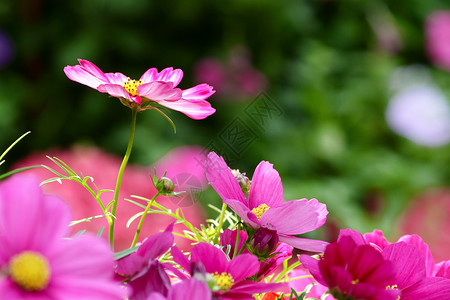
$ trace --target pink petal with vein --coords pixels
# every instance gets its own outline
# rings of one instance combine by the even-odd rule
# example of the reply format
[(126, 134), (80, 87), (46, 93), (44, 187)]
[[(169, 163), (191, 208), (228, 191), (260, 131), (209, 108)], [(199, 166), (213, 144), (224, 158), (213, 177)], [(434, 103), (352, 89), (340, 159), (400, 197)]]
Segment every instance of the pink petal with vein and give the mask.
[(222, 199), (233, 199), (238, 201), (247, 206), (247, 202), (246, 198), (239, 185), (239, 184), (226, 163), (222, 157), (217, 155), (214, 151), (208, 154), (208, 158), (205, 166), (207, 178), (212, 186), (216, 191)]
[(292, 246), (296, 248), (312, 252), (323, 252), (328, 244), (327, 242), (323, 241), (297, 237), (279, 234), (279, 238), (280, 242), (283, 242)]
[(256, 168), (254, 173), (252, 179), (249, 196), (249, 208), (252, 209), (257, 207), (262, 204), (266, 204), (270, 207), (275, 207), (281, 205), (283, 202), (283, 189), (280, 176), (278, 172), (273, 168), (273, 164), (265, 161), (262, 161)]
[(182, 91), (177, 88), (173, 88), (173, 84), (169, 82), (170, 83), (164, 82), (152, 82), (146, 83), (141, 85), (136, 88), (140, 96), (147, 98), (154, 101), (175, 101), (181, 98)]
[(103, 84), (98, 87), (98, 91), (105, 93), (107, 93), (113, 97), (124, 98), (129, 100), (135, 102), (133, 98), (126, 89), (120, 85), (114, 84)]
[(191, 118), (197, 120), (203, 119), (213, 114), (216, 110), (210, 106), (212, 105), (206, 101), (198, 102), (190, 102), (181, 98), (180, 100), (174, 102), (166, 101), (156, 101), (161, 105), (174, 110), (181, 112)]
[(108, 80), (105, 75), (97, 66), (90, 62), (86, 60), (80, 59), (78, 59), (79, 62), (82, 67), (90, 73), (99, 79), (103, 81), (107, 82)]
[(106, 78), (108, 79), (109, 83), (118, 85), (123, 86), (126, 81), (130, 78), (121, 73), (105, 73)]
[(100, 79), (89, 72), (81, 66), (79, 65), (75, 65), (77, 66), (67, 66), (64, 68), (64, 72), (68, 78), (74, 81), (90, 87), (96, 90), (99, 85), (109, 83), (105, 80)]
[(288, 201), (277, 207), (268, 209), (260, 218), (260, 222), (262, 225), (269, 224), (280, 234), (295, 235), (311, 231), (319, 227), (318, 225), (318, 214), (315, 209), (315, 207), (306, 202), (292, 200), (294, 201)]
[(182, 98), (191, 102), (199, 102), (206, 99), (207, 98), (214, 94), (215, 92), (213, 89), (213, 87), (207, 84), (200, 84), (198, 85), (188, 89), (183, 90)]

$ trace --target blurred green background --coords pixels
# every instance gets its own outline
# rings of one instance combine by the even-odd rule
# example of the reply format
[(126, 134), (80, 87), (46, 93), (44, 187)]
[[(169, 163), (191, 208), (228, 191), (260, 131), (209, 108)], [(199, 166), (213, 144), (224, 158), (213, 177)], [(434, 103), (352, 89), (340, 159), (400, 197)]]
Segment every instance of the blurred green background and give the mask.
[[(329, 231), (336, 227), (350, 227), (362, 231), (370, 231), (375, 227), (393, 233), (395, 221), (412, 198), (429, 188), (449, 187), (450, 183), (450, 149), (448, 143), (435, 147), (422, 146), (394, 133), (386, 123), (385, 113), (392, 92), (389, 88), (390, 77), (398, 67), (420, 64), (430, 73), (433, 80), (446, 96), (450, 96), (450, 73), (431, 64), (425, 48), (425, 20), (433, 11), (450, 9), (449, 1), (442, 0), (381, 1), (217, 0), (211, 1), (73, 0), (1, 0), (0, 5), (0, 29), (12, 45), (12, 58), (0, 68), (0, 149), (6, 149), (15, 139), (28, 130), (33, 132), (9, 154), (1, 172), (29, 153), (56, 147), (66, 148), (74, 144), (94, 145), (121, 156), (126, 149), (131, 112), (116, 99), (69, 80), (62, 71), (66, 65), (77, 65), (77, 57), (91, 61), (105, 72), (121, 72), (137, 80), (150, 66), (160, 69), (171, 66), (185, 71), (180, 88), (186, 88), (204, 82), (214, 85), (217, 92), (209, 100), (217, 112), (203, 121), (195, 121), (178, 112), (169, 113), (178, 129), (175, 135), (169, 123), (154, 111), (146, 111), (138, 115), (136, 140), (130, 162), (149, 165), (177, 145), (197, 145), (215, 149), (227, 157), (230, 166), (250, 174), (262, 159), (274, 164), (284, 183), (285, 199), (316, 198), (327, 204), (331, 213)], [(273, 115), (266, 115), (263, 126), (252, 118), (249, 112), (262, 99), (274, 106)], [(229, 131), (247, 129), (248, 139), (234, 140)], [(238, 151), (232, 149), (238, 143)]]

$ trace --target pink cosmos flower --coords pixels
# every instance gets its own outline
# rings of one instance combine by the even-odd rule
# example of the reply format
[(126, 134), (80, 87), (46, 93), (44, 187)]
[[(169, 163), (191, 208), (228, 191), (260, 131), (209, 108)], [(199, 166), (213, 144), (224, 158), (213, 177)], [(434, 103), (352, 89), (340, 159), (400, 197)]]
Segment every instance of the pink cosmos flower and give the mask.
[(190, 278), (173, 285), (168, 292), (167, 298), (159, 293), (155, 292), (150, 295), (146, 300), (184, 300), (188, 299), (203, 300), (212, 300), (212, 293), (208, 286), (203, 282), (195, 278)]
[(87, 235), (67, 239), (68, 225), (70, 218), (69, 207), (58, 198), (44, 194), (39, 186), (40, 182), (35, 177), (19, 174), (6, 180), (0, 184), (0, 270), (2, 270), (0, 278), (0, 294), (2, 299), (20, 299), (27, 300), (50, 299), (124, 299), (127, 295), (126, 289), (113, 280), (113, 255), (107, 243), (97, 238)]
[[(278, 243), (275, 245), (271, 245), (270, 248), (274, 250), (269, 252), (270, 253), (265, 253), (265, 257), (259, 257), (260, 261), (260, 268), (258, 272), (255, 276), (256, 280), (261, 280), (271, 274), (275, 272), (280, 265), (286, 260), (292, 257), (293, 247), (290, 246), (284, 243)], [(220, 236), (220, 245), (226, 249), (230, 248), (229, 256), (232, 257), (236, 243), (237, 230), (232, 231), (227, 228)], [(243, 253), (250, 253), (247, 248), (242, 249), (244, 246), (249, 236), (243, 231), (241, 231), (240, 234), (238, 246), (238, 254), (241, 249)], [(258, 247), (266, 248), (262, 243), (258, 243)], [(272, 242), (270, 241), (266, 241), (266, 244)], [(259, 241), (264, 241), (264, 236), (261, 240)], [(253, 246), (249, 246), (254, 249), (255, 244)]]
[(328, 287), (332, 295), (338, 299), (395, 300), (400, 295), (400, 291), (396, 289), (386, 288), (394, 286), (395, 278), (394, 266), (392, 262), (384, 258), (380, 252), (366, 243), (362, 235), (358, 232), (349, 229), (345, 230), (341, 230), (338, 240), (328, 245), (322, 257), (318, 260), (308, 255), (300, 255), (300, 260), (304, 267), (308, 269), (315, 279), (321, 284)]
[(263, 293), (280, 287), (282, 284), (269, 284), (252, 281), (246, 279), (253, 276), (258, 272), (260, 264), (257, 257), (251, 254), (241, 254), (229, 260), (226, 254), (219, 249), (210, 244), (203, 242), (193, 246), (191, 253), (190, 260), (177, 248), (173, 247), (171, 251), (174, 261), (176, 262), (193, 277), (200, 278), (208, 282), (211, 282), (213, 295), (214, 299), (226, 300), (237, 299), (246, 299), (250, 300), (255, 299), (251, 296), (256, 293)]
[(400, 237), (396, 243), (389, 243), (380, 230), (375, 230), (364, 235), (364, 239), (373, 247), (380, 251), (385, 258), (393, 262), (396, 274), (395, 281), (395, 288), (401, 290), (401, 299), (446, 299), (450, 297), (450, 286), (449, 261), (445, 261), (438, 264), (435, 264), (432, 254), (427, 244), (417, 235), (407, 235)]
[[(121, 162), (121, 158), (105, 152), (101, 149), (93, 147), (75, 146), (66, 150), (49, 150), (44, 153), (35, 153), (18, 162), (14, 167), (16, 168), (44, 164), (48, 166), (55, 167), (45, 156), (56, 157), (64, 161), (78, 174), (93, 177), (95, 181), (89, 185), (95, 184), (99, 189), (114, 189), (117, 175)], [(194, 168), (201, 148), (192, 146), (175, 148), (154, 165), (159, 173), (168, 170), (167, 175), (173, 178), (182, 177), (188, 173), (191, 177), (191, 181), (197, 182), (196, 189), (206, 185), (207, 181), (202, 167)], [(68, 180), (61, 183), (54, 182), (44, 185), (43, 189), (47, 192), (60, 196), (69, 204), (72, 210), (73, 220), (78, 220), (89, 217), (102, 214), (102, 210), (89, 192), (84, 189), (80, 184)], [(136, 165), (129, 165), (125, 170), (119, 197), (121, 199), (132, 199), (130, 195), (137, 195), (150, 199), (157, 193), (148, 174), (153, 174), (153, 165), (147, 167)], [(139, 221), (132, 222), (129, 228), (125, 227), (128, 219), (144, 209), (126, 201), (119, 201), (118, 206), (114, 245), (117, 252), (126, 249), (130, 246)], [(193, 225), (198, 227), (205, 219), (205, 214), (202, 207), (195, 198), (194, 193), (187, 192), (176, 198), (160, 196), (157, 199), (158, 203), (173, 211), (179, 207), (178, 201), (185, 203), (182, 208), (185, 216)], [(139, 242), (146, 237), (159, 232), (168, 226), (174, 220), (166, 215), (152, 214), (147, 217), (142, 228)], [(72, 226), (72, 232), (75, 233), (81, 230), (86, 230), (95, 234), (103, 227), (107, 228), (108, 224), (104, 217)], [(52, 176), (50, 172), (43, 168), (26, 171), (35, 175), (42, 181)], [(174, 241), (183, 249), (187, 249), (191, 247), (188, 240), (177, 236)], [(112, 192), (104, 192), (100, 196), (105, 206), (111, 200)], [(184, 226), (176, 224), (173, 232), (183, 232)], [(189, 191), (189, 187), (178, 182), (181, 188)], [(175, 154), (179, 157), (176, 161), (168, 160)], [(107, 238), (107, 230), (103, 230), (103, 235)]]
[(395, 285), (391, 285), (392, 288), (401, 290), (401, 300), (410, 300), (421, 299), (425, 300), (442, 299), (450, 299), (450, 279), (439, 277), (428, 277), (427, 274), (425, 261), (419, 250), (414, 246), (401, 241), (387, 246), (382, 252), (383, 257), (393, 263), (395, 272)]
[(169, 250), (172, 246), (174, 241), (174, 237), (172, 233), (174, 222), (168, 226), (164, 232), (159, 233), (147, 238), (139, 247), (137, 251), (118, 260), (116, 270), (117, 278), (127, 283), (132, 289), (131, 300), (146, 300), (149, 295), (154, 292), (166, 296), (170, 286), (170, 279), (157, 259)]
[(213, 187), (223, 200), (247, 225), (256, 230), (261, 227), (276, 231), (280, 241), (300, 249), (316, 252), (323, 252), (327, 243), (322, 241), (296, 237), (294, 235), (302, 234), (316, 229), (325, 223), (328, 212), (325, 204), (320, 203), (315, 199), (308, 200), (304, 199), (283, 202), (283, 189), (280, 177), (278, 173), (269, 162), (263, 161), (256, 167), (252, 180), (248, 200), (234, 176), (222, 157), (211, 151), (206, 162), (206, 171), (207, 177)]
[(183, 72), (179, 69), (167, 68), (159, 72), (154, 68), (149, 69), (141, 76), (139, 80), (133, 80), (121, 73), (104, 73), (94, 64), (86, 60), (78, 59), (80, 65), (64, 67), (64, 71), (68, 78), (72, 80), (88, 86), (99, 91), (120, 99), (123, 104), (131, 108), (143, 110), (156, 108), (152, 105), (156, 103), (163, 106), (183, 113), (193, 119), (203, 119), (214, 113), (215, 109), (205, 100), (215, 92), (212, 87), (207, 84), (200, 84), (194, 87), (184, 90), (177, 87), (183, 76)]

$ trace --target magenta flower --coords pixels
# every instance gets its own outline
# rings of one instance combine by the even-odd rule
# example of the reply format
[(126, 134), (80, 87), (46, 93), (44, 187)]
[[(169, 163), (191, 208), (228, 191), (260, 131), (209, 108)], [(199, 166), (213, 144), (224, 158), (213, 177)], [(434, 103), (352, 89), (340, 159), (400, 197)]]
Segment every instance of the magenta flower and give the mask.
[(382, 252), (383, 257), (393, 263), (395, 274), (395, 285), (390, 286), (401, 291), (401, 300), (413, 300), (418, 299), (425, 300), (450, 299), (450, 279), (437, 276), (427, 276), (427, 272), (425, 258), (421, 252), (416, 246), (402, 242), (398, 242), (393, 244), (388, 245)]
[(195, 278), (190, 278), (192, 279), (187, 279), (173, 285), (170, 289), (166, 298), (161, 294), (156, 292), (151, 294), (146, 300), (183, 300), (187, 299), (204, 300), (212, 300), (212, 293), (208, 286), (203, 282)]
[(278, 173), (269, 162), (263, 161), (256, 167), (252, 180), (248, 200), (223, 158), (212, 152), (208, 155), (206, 166), (207, 177), (213, 187), (223, 200), (247, 225), (256, 230), (261, 227), (276, 231), (279, 237), (279, 241), (284, 242), (294, 247), (308, 251), (321, 252), (326, 248), (327, 242), (296, 237), (294, 235), (302, 234), (316, 229), (325, 223), (328, 212), (325, 204), (320, 203), (315, 199), (308, 200), (304, 199), (283, 202), (283, 187)]
[(400, 237), (396, 243), (388, 243), (381, 230), (374, 230), (373, 232), (364, 234), (364, 239), (373, 247), (380, 251), (385, 259), (389, 260), (394, 264), (395, 274), (395, 288), (401, 291), (401, 299), (444, 299), (450, 297), (450, 290), (449, 261), (445, 261), (438, 264), (435, 264), (432, 254), (427, 244), (417, 235), (407, 235)]
[(166, 297), (170, 286), (170, 280), (163, 267), (157, 259), (169, 250), (172, 246), (174, 241), (174, 237), (172, 233), (174, 223), (171, 223), (165, 231), (154, 235), (146, 239), (139, 247), (137, 251), (118, 260), (116, 270), (117, 278), (127, 283), (133, 289), (129, 299), (136, 300), (145, 300), (151, 293), (156, 292)]
[[(292, 256), (293, 247), (290, 246), (284, 243), (278, 243), (274, 246), (274, 250), (268, 253), (263, 253), (266, 257), (259, 257), (260, 261), (260, 268), (258, 272), (255, 276), (256, 280), (261, 280), (276, 271), (277, 268), (286, 260), (291, 258)], [(220, 236), (220, 245), (226, 249), (230, 248), (229, 256), (232, 257), (236, 243), (237, 230), (232, 231), (227, 228)], [(241, 231), (240, 234), (238, 246), (238, 252), (242, 250), (242, 253), (250, 253), (247, 248), (242, 249), (249, 236), (243, 231)], [(262, 236), (256, 239), (260, 241), (256, 243), (263, 248), (267, 248), (262, 244), (268, 244), (272, 243), (270, 236), (268, 240), (264, 241), (266, 237)], [(261, 228), (256, 232), (263, 230), (265, 228)], [(254, 243), (253, 247), (256, 245)]]
[(328, 287), (331, 294), (338, 299), (396, 300), (401, 292), (394, 287), (395, 277), (394, 267), (392, 262), (385, 259), (379, 251), (367, 244), (360, 233), (349, 229), (345, 230), (341, 230), (338, 240), (328, 245), (322, 257), (318, 260), (307, 255), (301, 255), (300, 260), (305, 268), (307, 268), (316, 280), (321, 284)]
[(242, 254), (229, 260), (226, 254), (212, 245), (203, 242), (196, 245), (192, 248), (190, 260), (187, 259), (178, 248), (173, 247), (172, 250), (173, 259), (187, 272), (194, 278), (201, 278), (208, 283), (212, 290), (214, 299), (228, 300), (229, 299), (246, 299), (250, 300), (255, 299), (251, 296), (256, 293), (263, 293), (280, 287), (282, 284), (269, 284), (252, 281), (247, 279), (255, 275), (259, 270), (260, 265), (257, 257), (251, 254)]
[(156, 103), (163, 106), (183, 113), (193, 119), (203, 119), (214, 113), (215, 109), (205, 100), (215, 92), (212, 87), (207, 84), (201, 84), (191, 88), (183, 90), (177, 87), (183, 76), (183, 72), (179, 69), (167, 68), (159, 72), (154, 68), (149, 69), (141, 76), (139, 80), (133, 80), (121, 73), (103, 73), (99, 68), (89, 61), (78, 59), (80, 65), (64, 67), (64, 71), (68, 78), (72, 80), (88, 86), (99, 91), (120, 99), (123, 104), (131, 108), (139, 110), (154, 109), (153, 103)]
[(66, 240), (70, 218), (70, 212), (68, 206), (57, 197), (44, 195), (36, 178), (21, 174), (11, 177), (0, 184), (0, 294), (2, 299), (22, 299), (26, 300), (49, 299), (125, 299), (128, 291), (114, 280), (113, 255), (107, 243), (102, 240), (86, 234)]

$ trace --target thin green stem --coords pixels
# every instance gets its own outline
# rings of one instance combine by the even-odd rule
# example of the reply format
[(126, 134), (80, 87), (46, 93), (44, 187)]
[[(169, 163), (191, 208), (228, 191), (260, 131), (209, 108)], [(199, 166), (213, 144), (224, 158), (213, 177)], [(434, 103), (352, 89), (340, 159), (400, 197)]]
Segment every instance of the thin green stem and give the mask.
[(133, 241), (130, 247), (130, 248), (135, 247), (138, 240), (143, 223), (146, 216), (153, 203), (157, 197), (158, 196), (160, 195), (160, 192), (157, 192), (148, 204), (144, 211), (143, 215), (142, 215), (136, 231)]
[(13, 142), (0, 156), (0, 162), (6, 154), (21, 140), (27, 135), (32, 132), (30, 131), (29, 131), (25, 133)]
[(128, 145), (121, 165), (118, 174), (114, 195), (111, 212), (112, 216), (111, 221), (109, 225), (109, 240), (112, 249), (114, 245), (114, 232), (115, 218), (120, 189), (123, 175), (126, 166), (131, 153), (134, 137), (136, 124), (137, 110), (132, 108), (132, 117), (130, 135)]
[(0, 180), (2, 180), (14, 174), (25, 171), (32, 169), (39, 168), (43, 167), (41, 165), (37, 165), (35, 166), (26, 167), (22, 168), (16, 169), (6, 173), (0, 175)]
[(239, 243), (240, 235), (240, 223), (238, 223), (237, 228), (236, 240), (233, 254), (232, 258), (236, 257), (238, 252)]
[(221, 213), (218, 226), (217, 226), (215, 235), (214, 240), (213, 240), (215, 244), (217, 244), (219, 240), (222, 227), (224, 222), (225, 214), (227, 206), (225, 203), (223, 203), (221, 211)]
[(283, 271), (278, 274), (279, 275), (274, 278), (276, 279), (272, 279), (271, 282), (279, 282), (283, 277), (283, 276), (287, 275), (290, 271), (301, 264), (299, 261), (297, 261), (293, 263), (288, 267), (287, 265), (287, 261), (286, 259), (283, 263)]

